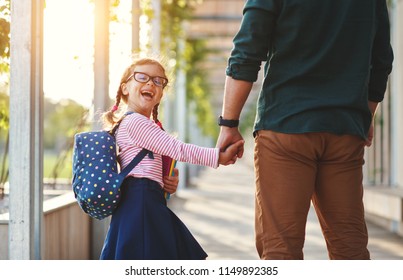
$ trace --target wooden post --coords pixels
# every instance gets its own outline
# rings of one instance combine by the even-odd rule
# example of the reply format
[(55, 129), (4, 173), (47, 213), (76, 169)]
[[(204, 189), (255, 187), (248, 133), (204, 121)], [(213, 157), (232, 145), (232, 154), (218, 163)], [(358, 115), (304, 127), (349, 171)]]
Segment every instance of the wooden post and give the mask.
[(43, 0), (35, 0), (31, 1), (11, 1), (11, 25), (10, 84), (10, 184), (9, 255), (9, 259), (18, 260), (41, 259), (41, 234), (43, 210), (42, 204), (43, 190), (43, 150), (42, 145), (43, 123), (43, 89), (42, 80), (43, 20)]
[(95, 17), (94, 60), (94, 126), (95, 129), (99, 129), (101, 126), (98, 122), (99, 117), (98, 113), (106, 110), (110, 104), (109, 91), (109, 26), (110, 18), (109, 14), (110, 0), (98, 0), (94, 1), (95, 9)]
[(161, 1), (159, 0), (152, 0), (152, 5), (154, 16), (153, 14), (152, 25), (152, 51), (159, 55), (161, 44), (161, 39), (160, 41), (161, 33)]
[[(109, 29), (110, 15), (109, 17), (110, 4), (110, 0), (94, 0), (95, 10), (95, 20), (94, 57), (94, 80), (93, 125), (93, 130), (101, 129), (102, 125), (99, 121), (100, 113), (106, 111), (110, 105), (109, 90)], [(92, 242), (91, 247), (91, 259), (98, 259), (102, 248), (104, 239), (109, 225), (109, 219), (107, 219), (100, 221), (93, 219), (91, 221), (91, 238)]]
[(139, 24), (140, 26), (140, 19), (141, 11), (140, 4), (140, 0), (132, 0), (132, 53), (136, 53), (140, 51), (139, 35), (140, 29)]

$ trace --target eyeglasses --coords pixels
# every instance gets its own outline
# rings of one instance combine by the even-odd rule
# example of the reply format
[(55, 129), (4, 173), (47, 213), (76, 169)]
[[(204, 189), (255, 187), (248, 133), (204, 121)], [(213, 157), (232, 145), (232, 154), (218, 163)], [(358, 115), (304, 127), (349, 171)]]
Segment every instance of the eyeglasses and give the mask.
[(150, 76), (147, 74), (140, 72), (134, 72), (126, 81), (126, 82), (130, 80), (132, 77), (138, 82), (142, 83), (146, 83), (151, 79), (156, 86), (164, 88), (167, 84), (168, 83), (168, 79), (163, 77), (157, 76)]

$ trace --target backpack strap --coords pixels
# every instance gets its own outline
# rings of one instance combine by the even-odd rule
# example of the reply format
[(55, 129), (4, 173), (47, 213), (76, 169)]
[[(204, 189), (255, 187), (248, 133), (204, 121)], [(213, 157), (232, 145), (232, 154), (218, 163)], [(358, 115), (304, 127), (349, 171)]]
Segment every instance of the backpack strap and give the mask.
[(123, 120), (126, 116), (131, 114), (134, 112), (129, 112), (131, 111), (127, 112), (123, 115), (123, 116), (115, 125), (109, 132), (110, 135), (115, 136), (116, 131)]
[(118, 121), (115, 125), (109, 132), (109, 134), (113, 136), (114, 138), (115, 136), (116, 130), (117, 130), (123, 120), (124, 117)]
[(144, 148), (133, 158), (133, 160), (123, 169), (122, 170), (120, 174), (121, 175), (124, 177), (126, 177), (133, 168), (148, 154), (150, 155), (148, 156), (152, 156), (152, 152)]

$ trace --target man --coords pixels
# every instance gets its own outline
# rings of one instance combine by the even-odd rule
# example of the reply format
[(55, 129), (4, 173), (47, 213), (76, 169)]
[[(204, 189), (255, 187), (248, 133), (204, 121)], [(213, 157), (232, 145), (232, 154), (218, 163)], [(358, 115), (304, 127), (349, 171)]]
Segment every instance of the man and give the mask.
[[(370, 147), (373, 136), (373, 120), (378, 104), (384, 97), (387, 80), (392, 68), (393, 55), (390, 43), (389, 19), (385, 0), (249, 0), (245, 4), (243, 18), (239, 31), (234, 38), (234, 46), (228, 63), (222, 113), (219, 120), (221, 128), (217, 146), (222, 149), (242, 138), (237, 127), (241, 112), (260, 69), (261, 62), (265, 60), (263, 85), (259, 95), (254, 130), (255, 148), (256, 202), (255, 224), (256, 246), (261, 259), (302, 259), (307, 215), (312, 201), (319, 219), (326, 242), (330, 259), (370, 259), (367, 247), (368, 235), (364, 218), (362, 171), (365, 144)], [(241, 157), (243, 153), (242, 148), (237, 155)]]

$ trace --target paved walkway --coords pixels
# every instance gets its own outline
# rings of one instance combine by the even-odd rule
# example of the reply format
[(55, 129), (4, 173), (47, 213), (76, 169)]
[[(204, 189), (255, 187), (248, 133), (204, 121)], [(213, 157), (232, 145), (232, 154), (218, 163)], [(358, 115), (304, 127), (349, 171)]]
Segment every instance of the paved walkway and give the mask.
[[(185, 223), (209, 255), (208, 260), (257, 260), (258, 256), (255, 249), (254, 242), (254, 179), (251, 148), (248, 148), (248, 152), (234, 165), (222, 167), (215, 169), (206, 168), (192, 182), (192, 186), (184, 190), (180, 190), (169, 200), (169, 206)], [(403, 239), (373, 224), (368, 223), (369, 237), (369, 249), (373, 260), (403, 260)], [(325, 243), (315, 214), (312, 209), (309, 214), (306, 232), (306, 240), (304, 250), (305, 260), (328, 260)], [(247, 140), (247, 146), (252, 146)]]

